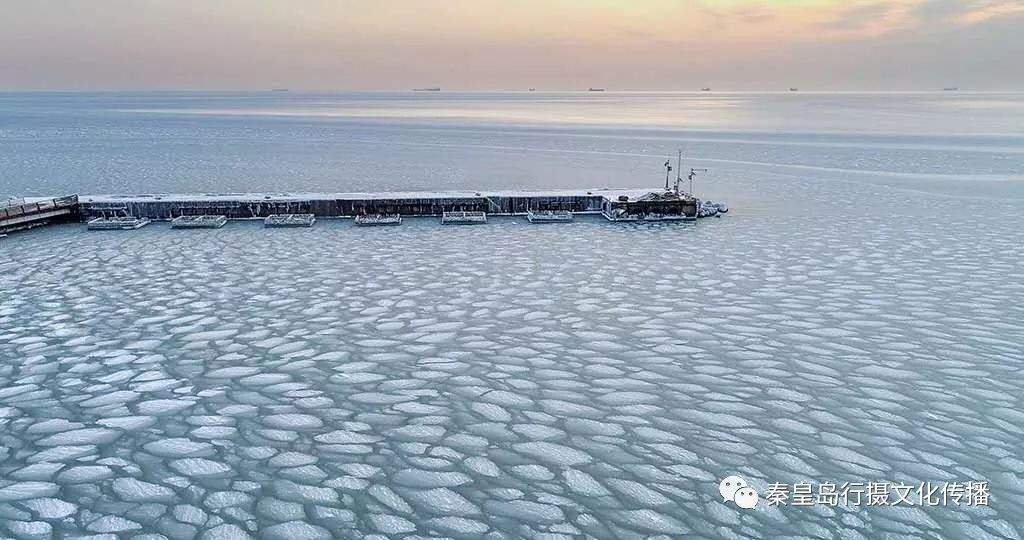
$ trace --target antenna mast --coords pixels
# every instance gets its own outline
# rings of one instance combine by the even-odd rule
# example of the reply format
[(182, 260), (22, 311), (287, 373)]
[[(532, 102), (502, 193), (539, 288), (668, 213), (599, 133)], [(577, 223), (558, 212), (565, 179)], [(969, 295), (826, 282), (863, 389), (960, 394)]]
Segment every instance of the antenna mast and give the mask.
[(677, 175), (675, 185), (675, 193), (678, 197), (679, 191), (679, 184), (681, 179), (680, 175), (681, 171), (681, 154), (682, 152), (680, 147), (677, 156), (677, 170), (676, 168)]

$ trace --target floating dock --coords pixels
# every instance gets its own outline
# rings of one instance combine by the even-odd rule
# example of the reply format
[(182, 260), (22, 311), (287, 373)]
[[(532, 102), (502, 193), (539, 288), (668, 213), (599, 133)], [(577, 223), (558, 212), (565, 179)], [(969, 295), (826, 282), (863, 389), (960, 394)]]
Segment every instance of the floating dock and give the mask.
[(573, 219), (573, 213), (566, 210), (546, 210), (542, 211), (531, 211), (527, 212), (527, 219), (532, 223), (550, 223), (571, 222)]
[(296, 227), (311, 227), (315, 224), (316, 219), (314, 214), (307, 214), (274, 214), (267, 216), (264, 220), (264, 226), (273, 228)]
[(138, 229), (147, 225), (152, 221), (148, 218), (142, 218), (134, 216), (112, 216), (110, 217), (99, 217), (92, 219), (87, 222), (87, 228), (90, 230), (133, 230)]
[(171, 227), (179, 229), (217, 229), (223, 227), (227, 222), (227, 217), (223, 215), (190, 215), (186, 216), (180, 216), (171, 220)]
[(487, 221), (487, 216), (485, 212), (479, 211), (453, 211), (449, 212), (444, 212), (440, 223), (448, 225), (462, 225), (485, 224)]
[(354, 221), (357, 226), (392, 226), (401, 225), (402, 221), (402, 218), (400, 214), (365, 214), (356, 216)]

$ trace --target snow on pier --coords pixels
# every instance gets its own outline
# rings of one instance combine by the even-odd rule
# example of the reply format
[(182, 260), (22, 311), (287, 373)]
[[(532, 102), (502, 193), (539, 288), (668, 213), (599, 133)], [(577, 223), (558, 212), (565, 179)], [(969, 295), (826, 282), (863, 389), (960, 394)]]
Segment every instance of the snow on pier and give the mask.
[(77, 195), (50, 199), (10, 199), (0, 203), (0, 233), (10, 232), (48, 224), (54, 222), (72, 220), (76, 219), (79, 201)]
[(573, 220), (573, 213), (565, 210), (542, 210), (537, 211), (529, 211), (527, 214), (527, 219), (532, 223), (548, 223), (569, 222)]
[(400, 214), (365, 214), (356, 216), (354, 221), (357, 226), (386, 226), (401, 225), (402, 221), (402, 218)]
[(444, 212), (441, 221), (442, 224), (485, 224), (487, 221), (487, 217), (485, 212), (477, 211), (453, 211), (451, 212)]
[(30, 224), (44, 224), (55, 217), (86, 222), (94, 229), (119, 229), (140, 227), (153, 220), (171, 221), (174, 228), (219, 228), (231, 219), (260, 219), (269, 227), (311, 227), (318, 218), (356, 218), (356, 225), (399, 225), (403, 217), (440, 216), (443, 223), (486, 223), (488, 216), (525, 216), (532, 222), (569, 222), (577, 214), (602, 215), (611, 221), (686, 221), (727, 211), (725, 204), (705, 202), (684, 193), (649, 188), (645, 189), (612, 189), (472, 192), (466, 191), (357, 193), (275, 193), (95, 195), (62, 197), (58, 199), (35, 199), (2, 209), (0, 227)]
[(129, 214), (152, 219), (172, 219), (176, 216), (202, 214), (224, 215), (229, 219), (263, 219), (270, 215), (295, 214), (312, 214), (318, 217), (354, 217), (362, 215), (442, 216), (447, 212), (478, 212), (498, 216), (556, 213), (561, 216), (568, 214), (607, 214), (617, 209), (625, 209), (631, 214), (652, 212), (693, 216), (697, 214), (696, 198), (649, 189), (581, 189), (577, 190), (395, 192), (367, 193), (289, 193), (267, 194), (255, 193), (195, 194), (105, 195), (82, 196), (80, 206), (84, 216), (95, 217), (115, 203)]
[(188, 215), (175, 218), (171, 221), (171, 227), (181, 229), (195, 229), (200, 228), (215, 229), (223, 227), (227, 222), (227, 217), (223, 215)]
[(314, 214), (273, 214), (264, 218), (264, 227), (312, 227), (316, 220)]
[(87, 222), (87, 228), (90, 230), (134, 230), (148, 225), (151, 221), (150, 219), (133, 216), (107, 216), (94, 218)]

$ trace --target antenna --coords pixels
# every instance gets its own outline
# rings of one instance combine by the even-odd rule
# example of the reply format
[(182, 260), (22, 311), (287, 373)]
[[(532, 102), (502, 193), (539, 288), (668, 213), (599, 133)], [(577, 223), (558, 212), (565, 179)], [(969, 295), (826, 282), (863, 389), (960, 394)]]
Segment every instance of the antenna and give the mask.
[[(678, 190), (680, 179), (681, 181), (680, 175), (681, 169), (682, 171), (681, 164), (681, 157), (682, 151), (680, 147), (677, 156), (677, 166), (676, 173), (677, 171), (675, 186), (675, 193), (678, 197)], [(666, 186), (666, 190), (669, 188)]]

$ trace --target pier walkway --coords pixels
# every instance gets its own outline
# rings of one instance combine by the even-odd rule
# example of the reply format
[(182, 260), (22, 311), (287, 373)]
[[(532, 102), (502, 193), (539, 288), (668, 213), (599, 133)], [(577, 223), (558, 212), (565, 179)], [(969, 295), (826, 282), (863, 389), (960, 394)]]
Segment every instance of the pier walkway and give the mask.
[(78, 219), (78, 206), (79, 202), (77, 196), (68, 196), (51, 199), (33, 199), (29, 201), (23, 200), (5, 202), (0, 202), (0, 233), (4, 233), (31, 228), (59, 221), (73, 221)]
[[(443, 222), (486, 222), (486, 216), (527, 216), (533, 222), (570, 222), (574, 214), (599, 214), (612, 221), (690, 221), (703, 214), (700, 200), (684, 194), (660, 189), (604, 189), (475, 192), (471, 191), (357, 193), (271, 193), (96, 195), (71, 196), (52, 199), (38, 199), (0, 207), (0, 233), (59, 220), (99, 223), (112, 220), (170, 221), (178, 228), (221, 227), (228, 219), (261, 219), (269, 226), (311, 226), (319, 218), (360, 218), (363, 224), (401, 223), (401, 217), (444, 216)], [(389, 220), (382, 220), (381, 216), (394, 216)]]
[(168, 220), (183, 215), (223, 215), (230, 219), (263, 219), (271, 215), (294, 214), (312, 214), (319, 218), (353, 218), (360, 215), (381, 214), (395, 214), (403, 216), (441, 216), (446, 212), (483, 212), (489, 215), (526, 215), (529, 211), (561, 210), (577, 213), (602, 213), (604, 201), (616, 201), (623, 196), (635, 201), (651, 189), (619, 190), (593, 190), (475, 192), (471, 191), (358, 193), (198, 194), (104, 195), (80, 196), (80, 204), (83, 217), (97, 217), (114, 205), (124, 209), (130, 215), (159, 220)]

